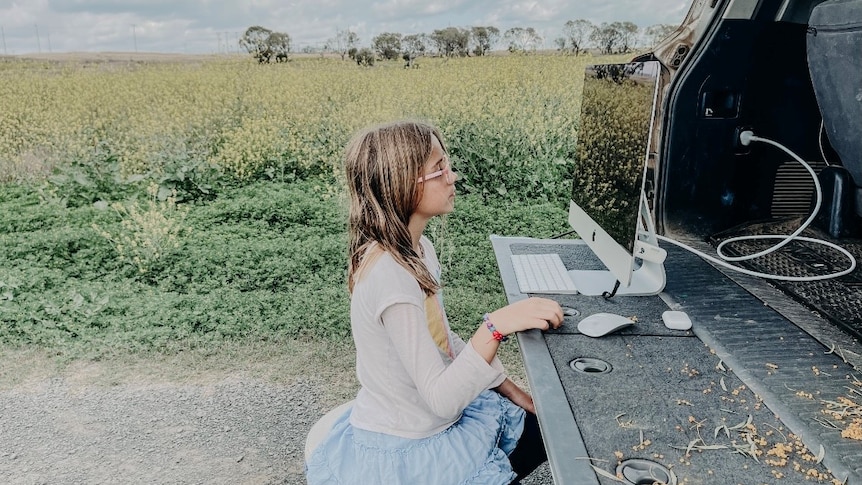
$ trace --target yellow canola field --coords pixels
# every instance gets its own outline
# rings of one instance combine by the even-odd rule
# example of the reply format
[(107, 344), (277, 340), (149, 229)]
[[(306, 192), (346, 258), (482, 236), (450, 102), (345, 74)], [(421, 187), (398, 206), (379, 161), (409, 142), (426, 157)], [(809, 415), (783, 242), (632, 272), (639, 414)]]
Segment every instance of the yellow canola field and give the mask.
[(366, 125), (409, 116), (433, 121), (440, 127), (456, 155), (473, 160), (472, 170), (569, 156), (573, 148), (584, 65), (597, 62), (596, 58), (553, 55), (531, 55), (449, 59), (422, 58), (417, 69), (404, 69), (401, 63), (381, 63), (369, 69), (336, 59), (306, 58), (279, 65), (259, 65), (248, 59), (192, 61), (183, 63), (55, 63), (15, 60), (0, 63), (0, 163), (3, 180), (15, 180), (61, 163), (91, 163), (96, 152), (114, 155), (126, 173), (158, 172), (170, 159), (204, 160), (243, 180), (270, 170), (306, 175), (336, 172), (342, 147), (352, 133)]

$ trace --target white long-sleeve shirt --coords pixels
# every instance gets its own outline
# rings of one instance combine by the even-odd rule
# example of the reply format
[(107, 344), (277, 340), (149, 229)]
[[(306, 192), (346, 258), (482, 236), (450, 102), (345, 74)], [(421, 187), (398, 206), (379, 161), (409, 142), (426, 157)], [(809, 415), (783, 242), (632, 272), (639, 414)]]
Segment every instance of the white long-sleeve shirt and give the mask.
[[(355, 283), (351, 301), (351, 327), (357, 351), (356, 364), (357, 374), (361, 387), (353, 406), (350, 423), (358, 428), (414, 439), (427, 437), (446, 429), (460, 418), (462, 410), (484, 390), (499, 386), (506, 377), (497, 357), (490, 366), (474, 349), (449, 330), (444, 314), (443, 321), (454, 360), (437, 346), (429, 330), (425, 295), (414, 278), (387, 253), (383, 253), (376, 261), (362, 271), (362, 277)], [(421, 241), (427, 267), (439, 280), (440, 266), (432, 244), (424, 236)]]

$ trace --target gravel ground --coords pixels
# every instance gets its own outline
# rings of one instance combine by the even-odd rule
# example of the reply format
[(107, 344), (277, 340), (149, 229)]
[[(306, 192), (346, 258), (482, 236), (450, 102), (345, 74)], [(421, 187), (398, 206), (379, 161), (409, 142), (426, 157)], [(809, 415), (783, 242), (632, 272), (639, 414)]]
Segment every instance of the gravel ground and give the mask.
[[(0, 355), (0, 401), (0, 482), (7, 484), (304, 484), (304, 442), (307, 432), (317, 419), (354, 390), (339, 383), (351, 380), (349, 365), (318, 376), (308, 355), (282, 356), (255, 363), (254, 372), (245, 364), (233, 369), (229, 363), (208, 371), (206, 362), (197, 362), (192, 373), (183, 360), (161, 363), (157, 372), (134, 363), (106, 362), (68, 366), (60, 371), (32, 373), (49, 362), (20, 362), (10, 372), (14, 356)], [(552, 482), (546, 465), (523, 482), (532, 485)], [(244, 362), (246, 357), (233, 355), (228, 360)]]

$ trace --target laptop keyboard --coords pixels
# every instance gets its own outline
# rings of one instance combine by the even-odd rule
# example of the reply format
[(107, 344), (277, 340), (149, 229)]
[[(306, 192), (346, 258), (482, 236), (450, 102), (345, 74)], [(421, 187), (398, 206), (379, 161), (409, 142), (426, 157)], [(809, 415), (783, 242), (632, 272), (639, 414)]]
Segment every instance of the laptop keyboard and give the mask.
[(546, 254), (529, 254), (511, 255), (511, 260), (519, 287), (521, 293), (568, 294), (574, 294), (578, 292), (567, 271), (559, 255), (554, 253)]

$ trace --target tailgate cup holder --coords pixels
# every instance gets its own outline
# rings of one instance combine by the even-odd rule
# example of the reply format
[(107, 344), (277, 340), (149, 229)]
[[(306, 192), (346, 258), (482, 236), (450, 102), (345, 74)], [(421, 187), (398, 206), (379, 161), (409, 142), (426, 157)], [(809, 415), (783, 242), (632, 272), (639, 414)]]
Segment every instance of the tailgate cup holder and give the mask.
[(565, 306), (562, 306), (564, 317), (576, 317), (580, 315), (580, 311), (574, 308)]
[(677, 485), (677, 479), (674, 473), (670, 469), (665, 466), (653, 461), (642, 459), (629, 459), (622, 462), (618, 465), (616, 470), (617, 476), (621, 476), (625, 483), (636, 485), (649, 485), (656, 484)]
[(572, 369), (578, 372), (592, 374), (609, 373), (612, 369), (611, 364), (601, 359), (588, 357), (580, 357), (571, 361), (569, 365)]

